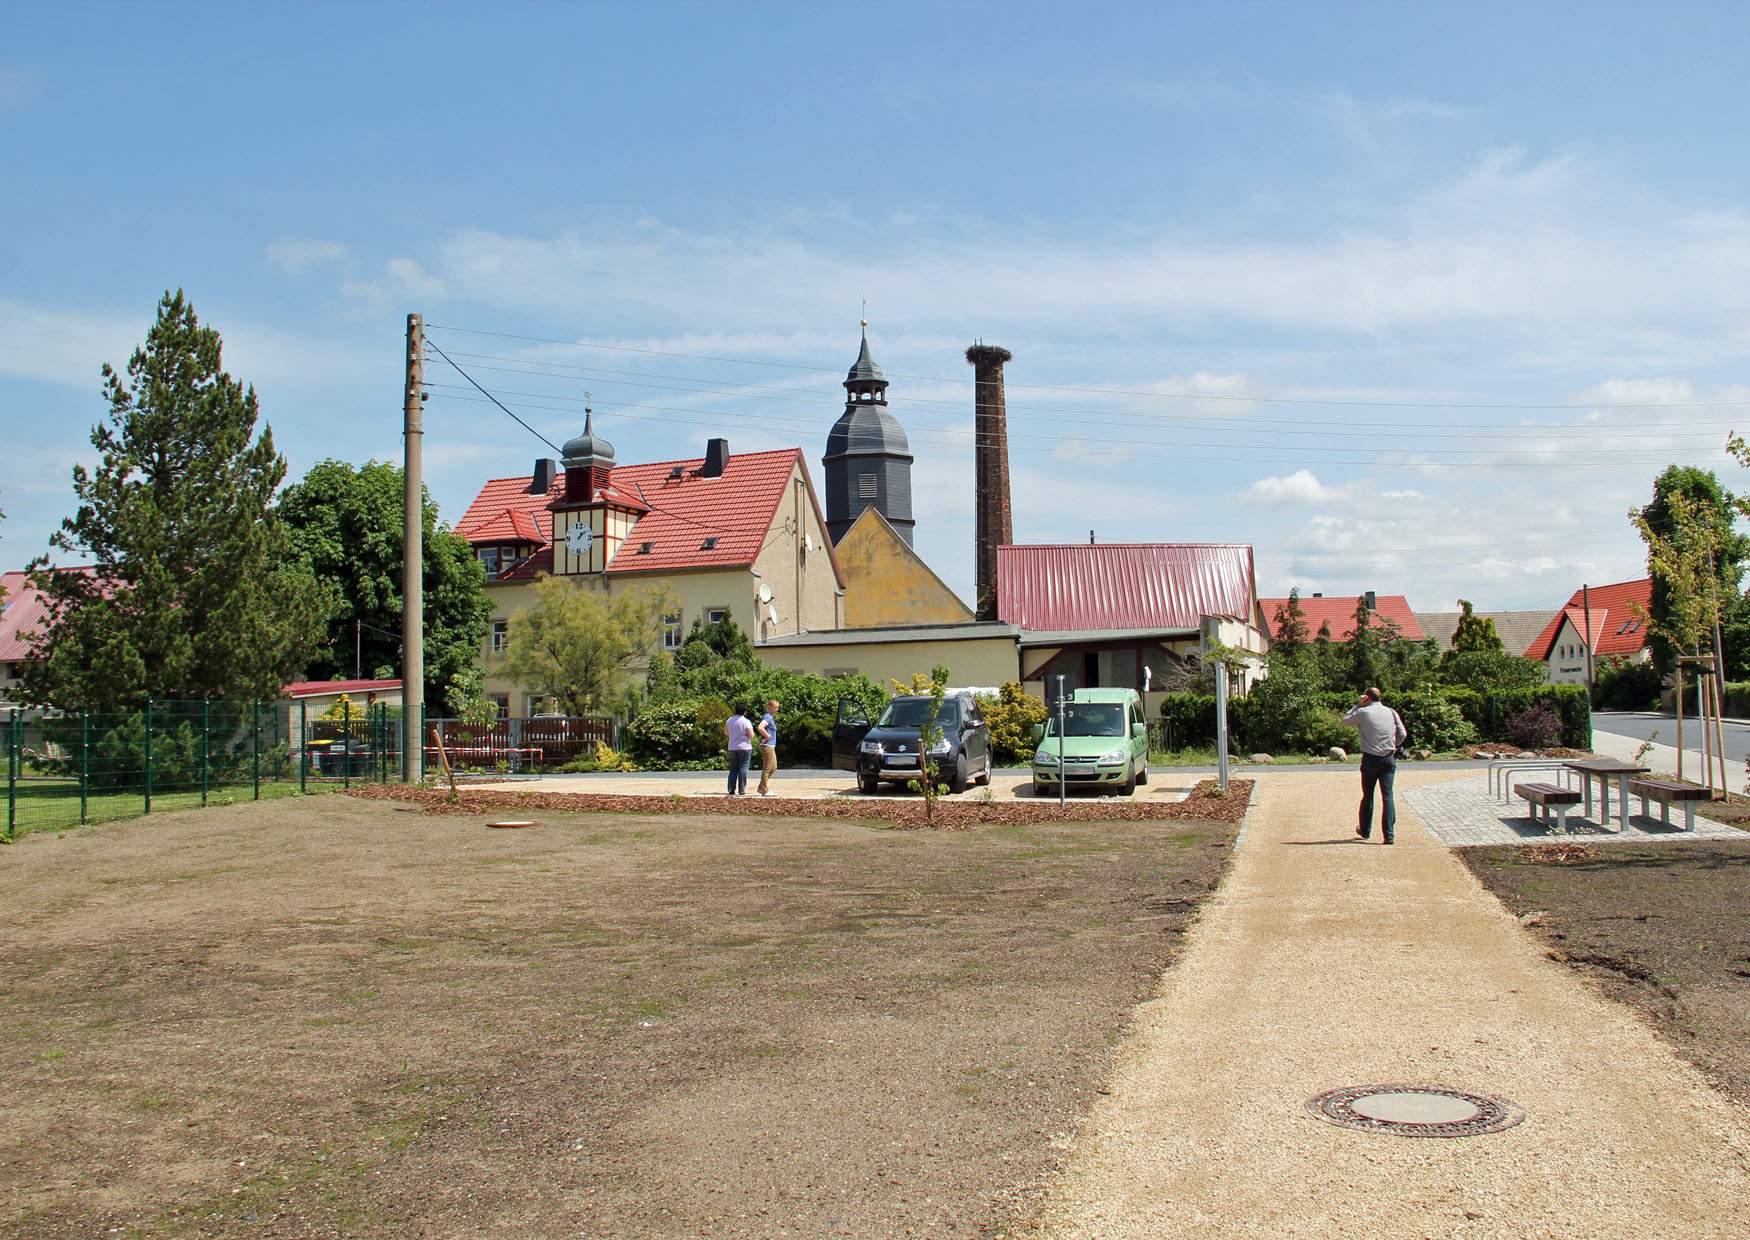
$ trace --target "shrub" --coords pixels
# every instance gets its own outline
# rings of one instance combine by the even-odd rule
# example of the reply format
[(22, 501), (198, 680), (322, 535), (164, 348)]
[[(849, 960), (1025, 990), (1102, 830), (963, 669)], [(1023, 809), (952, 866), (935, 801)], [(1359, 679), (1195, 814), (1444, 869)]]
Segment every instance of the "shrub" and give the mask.
[(1642, 710), (1655, 708), (1658, 704), (1662, 688), (1662, 675), (1651, 661), (1633, 662), (1617, 656), (1611, 656), (1599, 661), (1595, 673), (1595, 683), (1592, 693), (1595, 707), (1608, 710)]
[(1235, 720), (1230, 717), (1230, 728), (1249, 748), (1280, 752), (1305, 752), (1319, 746), (1331, 736), (1335, 722), (1323, 701), (1323, 693), (1316, 673), (1296, 662), (1283, 660), (1273, 664), (1269, 675), (1253, 687), (1240, 711), (1240, 727), (1234, 729)]
[(1504, 651), (1455, 651), (1443, 655), (1439, 665), (1439, 679), (1443, 684), (1484, 692), (1502, 691), (1534, 688), (1547, 683), (1547, 669), (1542, 662), (1509, 654)]
[(1528, 749), (1539, 749), (1553, 747), (1560, 742), (1562, 730), (1561, 721), (1553, 710), (1546, 705), (1537, 703), (1509, 714), (1505, 721), (1507, 738), (1516, 744)]
[(624, 747), (639, 764), (652, 769), (666, 769), (668, 764), (679, 761), (697, 761), (713, 756), (723, 747), (719, 720), (717, 734), (707, 734), (700, 722), (703, 703), (696, 699), (683, 699), (648, 705), (623, 729)]
[(1398, 710), (1409, 733), (1411, 747), (1440, 751), (1458, 750), (1478, 739), (1477, 729), (1465, 716), (1459, 705), (1444, 694), (1436, 691), (1398, 695), (1387, 703)]
[(1216, 699), (1213, 695), (1194, 692), (1177, 692), (1164, 695), (1161, 702), (1159, 713), (1169, 732), (1167, 744), (1172, 748), (1184, 749), (1213, 744), (1215, 736)]
[(1033, 728), (1045, 722), (1048, 711), (1043, 701), (1026, 693), (1018, 682), (1010, 682), (1002, 685), (997, 696), (980, 698), (980, 707), (989, 729), (994, 763), (1005, 766), (1028, 765), (1035, 748)]

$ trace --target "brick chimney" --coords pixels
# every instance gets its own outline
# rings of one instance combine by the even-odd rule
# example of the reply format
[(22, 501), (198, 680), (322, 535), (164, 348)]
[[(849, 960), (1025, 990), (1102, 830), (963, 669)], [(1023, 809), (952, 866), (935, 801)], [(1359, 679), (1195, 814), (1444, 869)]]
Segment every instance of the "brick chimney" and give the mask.
[(975, 559), (976, 615), (981, 621), (998, 619), (996, 563), (998, 546), (1013, 542), (1011, 505), (1006, 438), (1006, 411), (1002, 368), (1013, 356), (1007, 349), (978, 342), (966, 351), (966, 359), (975, 369), (975, 462), (976, 526)]

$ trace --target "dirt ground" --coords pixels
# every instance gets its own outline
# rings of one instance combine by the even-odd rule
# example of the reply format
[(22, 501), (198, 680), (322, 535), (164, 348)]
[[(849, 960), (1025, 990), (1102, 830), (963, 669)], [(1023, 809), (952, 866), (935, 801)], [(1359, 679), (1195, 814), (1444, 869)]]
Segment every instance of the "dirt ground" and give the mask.
[(406, 804), (325, 798), (212, 809), (25, 840), (0, 855), (0, 902), (11, 914), (0, 992), (0, 1234), (7, 1236), (964, 1236), (1000, 1233), (1028, 1219), (1065, 1138), (1103, 1082), (1113, 1048), (1229, 856), (1233, 825), (1191, 821), (998, 825), (951, 832), (902, 831), (856, 820), (694, 815), (647, 817), (544, 813), (537, 829), (487, 830), (484, 817), (427, 815)]
[(1459, 853), (1479, 879), (1546, 941), (1554, 957), (1595, 979), (1610, 995), (1642, 1012), (1678, 1051), (1737, 1101), (1750, 1105), (1750, 840), (1698, 841), (1658, 845), (1597, 845), (1578, 854), (1589, 859), (1560, 863), (1560, 850), (1514, 846), (1463, 849)]

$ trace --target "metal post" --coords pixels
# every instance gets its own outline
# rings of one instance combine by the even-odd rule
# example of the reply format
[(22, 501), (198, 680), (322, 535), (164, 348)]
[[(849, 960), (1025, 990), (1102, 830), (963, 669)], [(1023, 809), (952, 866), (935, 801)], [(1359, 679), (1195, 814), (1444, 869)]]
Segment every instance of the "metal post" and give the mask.
[(1066, 803), (1067, 773), (1064, 764), (1065, 706), (1064, 684), (1065, 675), (1058, 674), (1058, 775), (1060, 808)]
[(1679, 782), (1683, 781), (1684, 758), (1683, 737), (1683, 719), (1684, 715), (1682, 666), (1679, 653), (1679, 661), (1676, 665), (1675, 677), (1676, 733), (1677, 766), (1676, 778)]
[(1589, 692), (1594, 682), (1594, 670), (1590, 606), (1589, 601), (1589, 585), (1584, 583), (1582, 588), (1583, 604), (1583, 614), (1586, 630), (1583, 639), (1586, 655), (1586, 682)]
[(260, 734), (259, 701), (252, 701), (252, 744), (254, 799), (260, 800)]
[(149, 697), (146, 701), (144, 716), (144, 813), (149, 815), (151, 811), (152, 777), (151, 758), (152, 701)]
[(1216, 741), (1218, 752), (1218, 786), (1223, 792), (1227, 791), (1229, 776), (1227, 710), (1227, 674), (1225, 665), (1217, 661), (1215, 665), (1216, 726)]
[(208, 803), (210, 752), (210, 699), (202, 698), (202, 751), (201, 774), (201, 806), (206, 807)]
[(419, 314), (407, 315), (404, 404), (403, 655), (402, 670), (404, 713), (403, 744), (403, 781), (422, 780), (424, 678), (423, 635), (423, 493), (422, 480), (423, 320)]
[(307, 712), (307, 701), (300, 700), (299, 777), (299, 789), (301, 794), (307, 791), (307, 773), (309, 761), (308, 746), (309, 742)]
[(7, 762), (6, 766), (7, 780), (7, 824), (6, 839), (15, 839), (16, 829), (17, 738), (19, 713), (16, 708), (11, 713), (7, 723)]
[(353, 753), (350, 698), (342, 697), (343, 714), (343, 788), (350, 789), (350, 772)]
[(81, 756), (80, 779), (80, 821), (82, 826), (89, 822), (88, 808), (89, 786), (89, 754), (90, 746), (89, 711), (81, 712)]

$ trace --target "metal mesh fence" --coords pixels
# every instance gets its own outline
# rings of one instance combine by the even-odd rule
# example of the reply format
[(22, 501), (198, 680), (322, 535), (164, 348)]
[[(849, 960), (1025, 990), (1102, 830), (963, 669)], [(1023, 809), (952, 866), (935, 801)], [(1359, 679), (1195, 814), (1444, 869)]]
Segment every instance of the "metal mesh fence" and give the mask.
[(138, 711), (112, 714), (14, 709), (0, 718), (5, 752), (6, 801), (3, 839), (34, 830), (57, 829), (170, 810), (269, 798), (361, 782), (384, 782), (401, 777), (401, 713), (399, 708), (374, 704), (354, 711), (350, 703), (315, 718), (303, 702), (151, 701)]

